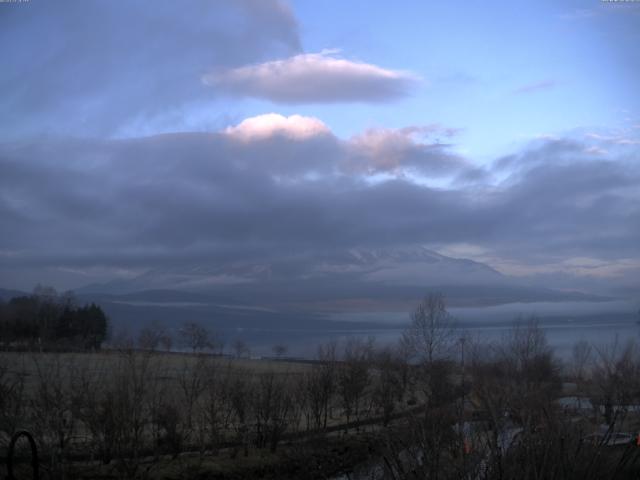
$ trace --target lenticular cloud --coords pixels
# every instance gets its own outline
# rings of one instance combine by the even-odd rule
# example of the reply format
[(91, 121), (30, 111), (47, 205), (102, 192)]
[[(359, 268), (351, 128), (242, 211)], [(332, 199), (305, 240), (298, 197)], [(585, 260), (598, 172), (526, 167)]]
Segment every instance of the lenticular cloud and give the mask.
[(343, 59), (337, 56), (335, 50), (318, 53), (296, 55), (283, 60), (272, 61), (230, 69), (214, 71), (204, 76), (202, 80), (205, 84), (232, 95), (259, 98), (285, 103), (379, 102), (389, 101), (408, 95), (419, 78), (408, 72), (385, 69), (376, 65)]

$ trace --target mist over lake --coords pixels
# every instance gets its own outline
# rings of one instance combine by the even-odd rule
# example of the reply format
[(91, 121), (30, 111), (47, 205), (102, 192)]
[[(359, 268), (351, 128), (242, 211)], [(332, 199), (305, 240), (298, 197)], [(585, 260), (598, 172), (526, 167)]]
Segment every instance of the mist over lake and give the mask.
[[(476, 341), (499, 342), (517, 325), (522, 325), (531, 318), (535, 318), (546, 334), (549, 343), (560, 358), (568, 358), (575, 343), (584, 340), (598, 346), (609, 345), (616, 341), (622, 345), (629, 340), (640, 341), (640, 316), (634, 302), (621, 300), (601, 302), (555, 302), (524, 303), (485, 307), (449, 308), (456, 325), (455, 336), (467, 335)], [(345, 322), (344, 328), (339, 330), (305, 330), (297, 329), (228, 331), (228, 335), (240, 335), (254, 345), (253, 352), (257, 355), (272, 355), (272, 346), (279, 343), (287, 345), (289, 355), (309, 358), (315, 356), (317, 346), (330, 341), (344, 342), (351, 337), (367, 338), (373, 336), (380, 345), (391, 345), (398, 341), (410, 320), (410, 312), (379, 312), (377, 313), (341, 314), (332, 315), (330, 319)], [(378, 327), (359, 328), (363, 323), (367, 324), (378, 323)]]

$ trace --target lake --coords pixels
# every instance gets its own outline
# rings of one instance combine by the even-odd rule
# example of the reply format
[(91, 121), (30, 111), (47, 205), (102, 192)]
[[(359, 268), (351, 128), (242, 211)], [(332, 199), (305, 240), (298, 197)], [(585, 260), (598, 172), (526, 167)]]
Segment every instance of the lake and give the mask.
[[(623, 343), (630, 339), (640, 340), (640, 328), (637, 304), (629, 301), (608, 302), (548, 302), (524, 304), (512, 304), (488, 307), (451, 308), (450, 312), (455, 319), (460, 333), (488, 342), (500, 340), (511, 330), (516, 322), (535, 316), (546, 333), (548, 341), (559, 357), (566, 358), (570, 355), (572, 346), (580, 340), (585, 340), (598, 347), (616, 341)], [(278, 343), (288, 346), (288, 356), (314, 357), (318, 345), (333, 340), (341, 342), (352, 336), (368, 337), (373, 335), (379, 345), (396, 343), (409, 322), (409, 314), (405, 312), (376, 312), (370, 313), (333, 314), (333, 319), (352, 322), (353, 329), (330, 330), (286, 329), (275, 330), (265, 329), (244, 329), (241, 334), (251, 346), (253, 355), (271, 355), (272, 346)], [(380, 328), (359, 328), (359, 324), (372, 321), (380, 323)]]

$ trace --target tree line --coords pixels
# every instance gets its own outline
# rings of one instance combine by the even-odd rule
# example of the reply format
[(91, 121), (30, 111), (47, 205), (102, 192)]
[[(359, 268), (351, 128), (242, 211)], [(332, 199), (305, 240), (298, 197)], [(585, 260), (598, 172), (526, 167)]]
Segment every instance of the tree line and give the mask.
[(77, 305), (71, 294), (59, 295), (53, 288), (37, 286), (32, 295), (14, 297), (5, 303), (0, 301), (0, 341), (3, 349), (78, 350), (98, 350), (107, 337), (110, 322), (101, 307), (93, 303), (81, 306)]

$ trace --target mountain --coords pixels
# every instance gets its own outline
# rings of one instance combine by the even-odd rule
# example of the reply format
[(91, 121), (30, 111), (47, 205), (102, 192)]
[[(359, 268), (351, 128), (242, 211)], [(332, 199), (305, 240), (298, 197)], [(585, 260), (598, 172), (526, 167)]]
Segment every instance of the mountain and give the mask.
[(509, 284), (509, 279), (487, 265), (470, 260), (447, 257), (425, 248), (411, 248), (402, 249), (354, 249), (331, 251), (306, 255), (294, 255), (283, 258), (210, 265), (185, 265), (163, 269), (155, 268), (133, 278), (113, 280), (102, 284), (92, 284), (76, 290), (79, 294), (95, 293), (119, 295), (145, 291), (176, 291), (234, 296), (233, 292), (270, 291), (269, 295), (280, 296), (284, 293), (290, 295), (300, 291), (302, 286), (311, 290), (312, 295), (323, 296), (322, 292), (334, 290), (338, 284), (341, 291), (352, 291), (358, 295), (367, 295), (367, 289), (378, 285), (390, 287), (397, 286), (418, 286), (422, 288), (434, 285), (452, 284), (465, 285)]
[(185, 265), (178, 267), (150, 270), (134, 278), (112, 281), (99, 285), (94, 284), (77, 290), (77, 295), (84, 295), (131, 304), (135, 302), (170, 304), (201, 304), (222, 306), (226, 308), (262, 310), (283, 313), (333, 313), (343, 311), (363, 311), (405, 310), (412, 307), (426, 292), (440, 291), (446, 295), (450, 304), (467, 306), (525, 302), (576, 300), (595, 301), (604, 299), (593, 295), (555, 290), (527, 284), (502, 274), (489, 266), (472, 260), (448, 257), (422, 247), (398, 249), (358, 249), (338, 250), (259, 261), (209, 265)]

